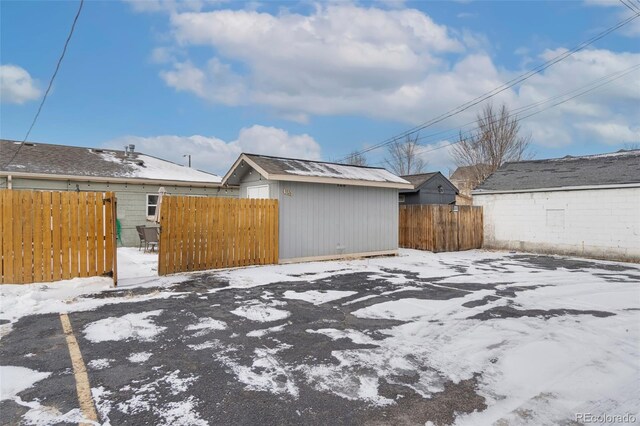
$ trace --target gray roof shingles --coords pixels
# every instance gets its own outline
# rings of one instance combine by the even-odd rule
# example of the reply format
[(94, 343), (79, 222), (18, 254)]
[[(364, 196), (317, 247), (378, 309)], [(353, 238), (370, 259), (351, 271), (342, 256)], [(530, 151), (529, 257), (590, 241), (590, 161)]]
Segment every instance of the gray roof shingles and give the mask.
[(20, 142), (9, 140), (0, 139), (0, 172), (8, 173), (15, 172), (48, 175), (63, 175), (83, 177), (120, 178), (134, 179), (143, 178), (147, 179), (210, 182), (220, 181), (218, 176), (188, 168), (171, 162), (135, 152), (131, 157), (127, 157), (123, 151), (106, 148), (92, 148), (27, 142), (20, 150)]
[(479, 186), (476, 191), (480, 193), (484, 191), (504, 191), (585, 186), (610, 185), (640, 183), (640, 150), (623, 150), (615, 153), (576, 157), (569, 156), (556, 159), (526, 161), (505, 163)]

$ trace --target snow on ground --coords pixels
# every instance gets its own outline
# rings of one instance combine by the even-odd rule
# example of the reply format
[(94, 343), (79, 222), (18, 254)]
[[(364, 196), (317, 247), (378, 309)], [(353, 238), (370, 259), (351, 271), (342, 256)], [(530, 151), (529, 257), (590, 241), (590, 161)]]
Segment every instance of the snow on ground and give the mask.
[(105, 358), (102, 358), (98, 359), (90, 360), (87, 364), (88, 367), (95, 370), (100, 370), (102, 369), (109, 368), (111, 365), (115, 360), (113, 359)]
[(222, 321), (207, 317), (208, 318), (200, 318), (198, 323), (187, 326), (185, 330), (187, 331), (206, 330), (223, 330), (227, 328), (227, 324), (223, 321)]
[(357, 294), (357, 291), (346, 291), (330, 290), (324, 291), (311, 290), (303, 292), (287, 291), (283, 295), (287, 299), (301, 300), (318, 305), (342, 298)]
[[(592, 267), (569, 268), (561, 265), (576, 259), (550, 257), (559, 261), (557, 267), (536, 266), (501, 252), (474, 251), (436, 254), (402, 249), (398, 257), (253, 267), (210, 272), (213, 276), (229, 281), (229, 287), (214, 289), (210, 292), (264, 285), (277, 282), (291, 282), (293, 287), (282, 296), (319, 305), (361, 293), (357, 291), (320, 291), (313, 283), (346, 274), (367, 273), (369, 279), (387, 280), (392, 289), (381, 293), (395, 298), (352, 311), (360, 319), (402, 321), (397, 325), (376, 331), (375, 340), (368, 330), (325, 328), (306, 330), (319, 338), (348, 339), (360, 348), (333, 351), (331, 362), (282, 363), (278, 353), (288, 350), (286, 346), (254, 348), (252, 361), (247, 365), (238, 354), (249, 349), (225, 344), (216, 339), (188, 346), (192, 350), (211, 350), (213, 358), (231, 370), (246, 389), (297, 398), (303, 382), (319, 391), (378, 406), (395, 405), (394, 400), (380, 394), (381, 382), (407, 387), (426, 398), (443, 391), (445, 383), (478, 378), (478, 393), (486, 399), (487, 410), (459, 416), (456, 421), (459, 425), (492, 424), (552, 424), (574, 419), (575, 412), (599, 410), (606, 413), (636, 413), (640, 403), (636, 389), (640, 378), (640, 284), (624, 273), (597, 267), (616, 263), (588, 261)], [(94, 278), (43, 285), (1, 286), (0, 318), (14, 321), (27, 314), (87, 310), (109, 303), (128, 302), (127, 297), (92, 299), (84, 296), (109, 289), (109, 280)], [(134, 394), (117, 408), (125, 413), (152, 408), (167, 423), (205, 424), (196, 411), (201, 402), (189, 395), (174, 406), (152, 404), (162, 386), (178, 394), (185, 393), (196, 378), (176, 371), (146, 385), (129, 389)], [(152, 322), (158, 310), (103, 319), (87, 325), (83, 330), (90, 341), (134, 339), (153, 340), (163, 329)], [(119, 249), (121, 287), (168, 286), (191, 278), (193, 273), (158, 278), (154, 270), (155, 256), (128, 249)], [(266, 291), (261, 298), (227, 308), (234, 314), (259, 323), (296, 318), (287, 310), (279, 308), (288, 304)], [(466, 292), (466, 296), (447, 299), (402, 297), (402, 291), (419, 291), (425, 287)], [(189, 331), (223, 330), (230, 325), (206, 316), (185, 329)], [(290, 323), (248, 331), (248, 337), (269, 338), (269, 334), (285, 330)], [(93, 389), (98, 411), (109, 413), (107, 390)], [(174, 296), (178, 293), (164, 292), (136, 297), (132, 301)], [(363, 293), (359, 298), (340, 305), (345, 307), (377, 296)], [(412, 374), (412, 381), (399, 380)], [(639, 275), (640, 267), (628, 273)]]
[(147, 312), (127, 314), (119, 317), (109, 317), (91, 323), (85, 326), (83, 330), (86, 339), (94, 343), (106, 341), (114, 341), (129, 340), (133, 339), (141, 341), (153, 341), (159, 333), (166, 329), (166, 327), (156, 325), (150, 317), (159, 316), (162, 310), (156, 310)]
[(0, 338), (10, 332), (12, 324), (25, 315), (86, 311), (95, 309), (108, 304), (132, 302), (175, 296), (176, 292), (159, 291), (144, 295), (112, 298), (92, 298), (88, 296), (106, 291), (123, 290), (145, 287), (168, 287), (188, 279), (188, 275), (178, 275), (163, 277), (157, 276), (157, 254), (145, 253), (134, 248), (122, 248), (118, 249), (118, 269), (119, 273), (118, 288), (113, 288), (113, 279), (106, 277), (77, 278), (50, 283), (41, 283), (14, 285), (10, 284), (0, 285), (0, 320), (8, 320), (8, 323), (0, 325)]
[(243, 305), (230, 312), (233, 314), (244, 317), (252, 321), (261, 322), (268, 322), (280, 320), (289, 317), (290, 312), (272, 307), (263, 303), (254, 303), (256, 304)]
[[(380, 381), (407, 387), (426, 398), (443, 391), (445, 382), (458, 383), (479, 374), (479, 391), (489, 406), (485, 411), (460, 416), (456, 422), (467, 425), (500, 423), (519, 424), (553, 424), (574, 419), (574, 413), (600, 407), (603, 412), (635, 413), (639, 404), (637, 384), (640, 379), (640, 289), (637, 282), (622, 273), (600, 269), (599, 265), (618, 265), (612, 262), (587, 261), (592, 267), (561, 267), (575, 259), (555, 257), (559, 267), (546, 268), (515, 260), (505, 253), (478, 251), (436, 254), (402, 250), (400, 257), (294, 265), (283, 265), (227, 271), (223, 273), (235, 286), (246, 287), (279, 281), (308, 281), (310, 285), (331, 276), (356, 272), (369, 272), (369, 279), (383, 279), (400, 287), (381, 295), (399, 294), (404, 291), (419, 291), (420, 287), (406, 285), (408, 273), (424, 279), (429, 287), (467, 292), (465, 296), (442, 300), (407, 297), (375, 304), (353, 311), (353, 315), (362, 319), (400, 320), (403, 324), (379, 331), (385, 338), (377, 340), (360, 330), (327, 328), (307, 331), (336, 339), (348, 339), (367, 348), (332, 351), (333, 363), (285, 365), (275, 355), (256, 350), (253, 365), (237, 365), (222, 359), (248, 388), (295, 396), (299, 385), (290, 374), (294, 372), (303, 373), (307, 383), (319, 391), (380, 406), (392, 405), (394, 401), (379, 394)], [(286, 299), (298, 299), (317, 304), (328, 302), (318, 290), (289, 290), (282, 295)], [(513, 309), (518, 315), (485, 314), (493, 309)], [(246, 334), (264, 337), (270, 329), (261, 329)], [(414, 373), (416, 379), (408, 383), (397, 378)], [(488, 289), (465, 290), (465, 286), (489, 285)], [(355, 300), (360, 302), (377, 296), (366, 295)], [(515, 285), (518, 290), (513, 295), (508, 293)], [(638, 277), (640, 269), (628, 272)]]
[(0, 366), (0, 400), (13, 399), (16, 395), (24, 390), (29, 388), (35, 383), (49, 376), (52, 373), (46, 372), (40, 372), (28, 368), (16, 366)]
[(130, 362), (135, 363), (143, 363), (147, 361), (152, 355), (152, 353), (148, 352), (137, 352), (133, 353), (127, 358)]
[(25, 401), (17, 396), (20, 392), (30, 388), (40, 381), (50, 376), (50, 372), (40, 372), (25, 367), (13, 366), (0, 366), (0, 401), (7, 400), (13, 400), (15, 403), (28, 409), (22, 417), (22, 424), (35, 425), (46, 425), (64, 423), (83, 423), (84, 419), (79, 409), (73, 409), (68, 412), (63, 414), (55, 407), (42, 405), (38, 400), (30, 401)]
[[(179, 370), (175, 370), (155, 380), (145, 384), (128, 385), (119, 390), (123, 392), (131, 392), (132, 396), (125, 401), (117, 404), (117, 409), (126, 414), (134, 414), (146, 411), (151, 411), (163, 420), (157, 425), (165, 425), (204, 426), (209, 424), (197, 413), (196, 408), (201, 402), (193, 396), (188, 394), (189, 389), (199, 376), (182, 374)], [(108, 419), (108, 415), (112, 408), (109, 398), (111, 392), (101, 387), (91, 389), (98, 410), (104, 418)], [(158, 404), (156, 402), (162, 397), (164, 388), (168, 388), (170, 394), (176, 396), (184, 396), (181, 401)]]

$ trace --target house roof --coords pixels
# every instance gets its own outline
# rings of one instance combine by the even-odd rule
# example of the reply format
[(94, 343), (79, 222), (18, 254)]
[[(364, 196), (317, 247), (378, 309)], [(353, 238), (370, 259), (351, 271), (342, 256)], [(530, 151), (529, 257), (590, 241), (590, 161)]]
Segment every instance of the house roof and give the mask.
[(410, 182), (414, 187), (416, 189), (425, 183), (433, 177), (439, 173), (437, 172), (430, 172), (428, 173), (424, 173), (408, 175), (402, 175), (401, 177), (406, 180)]
[(423, 173), (410, 175), (406, 175), (400, 176), (404, 179), (410, 182), (413, 186), (413, 188), (408, 190), (401, 190), (400, 193), (413, 193), (419, 191), (421, 187), (431, 180), (437, 176), (441, 176), (443, 182), (449, 185), (458, 195), (458, 190), (456, 186), (451, 183), (441, 172), (430, 172), (428, 173)]
[(411, 189), (412, 185), (407, 181), (391, 173), (383, 168), (349, 165), (318, 161), (288, 158), (251, 154), (241, 154), (229, 171), (222, 180), (223, 184), (237, 185), (240, 178), (237, 174), (237, 169), (245, 163), (255, 169), (268, 180), (285, 181), (298, 181), (314, 183), (330, 183), (363, 186), (373, 186), (403, 189)]
[(482, 183), (473, 194), (497, 191), (522, 191), (539, 189), (589, 186), (616, 185), (640, 183), (640, 150), (622, 150), (614, 153), (576, 157), (568, 156), (556, 159), (526, 161), (505, 163)]
[(477, 167), (481, 170), (484, 168), (488, 169), (490, 165), (484, 164), (478, 164), (480, 165), (462, 166), (458, 167), (454, 172), (449, 178), (452, 181), (467, 181), (475, 178), (475, 171)]
[[(18, 151), (21, 142), (8, 140), (0, 140), (0, 174), (25, 175), (56, 178), (71, 178), (75, 177), (88, 178), (98, 178), (102, 180), (125, 181), (140, 180), (210, 184), (217, 184), (221, 181), (221, 177), (214, 174), (207, 173), (152, 156), (137, 153), (127, 156), (124, 151), (105, 148), (89, 148), (28, 142)], [(17, 151), (16, 157), (12, 159)]]

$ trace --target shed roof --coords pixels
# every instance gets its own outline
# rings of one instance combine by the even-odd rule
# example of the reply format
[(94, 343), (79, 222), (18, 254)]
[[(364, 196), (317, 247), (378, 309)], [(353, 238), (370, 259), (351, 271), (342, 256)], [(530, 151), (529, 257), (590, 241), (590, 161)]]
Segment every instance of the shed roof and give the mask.
[(236, 170), (245, 162), (255, 169), (268, 180), (285, 181), (300, 181), (314, 183), (332, 183), (350, 185), (388, 187), (402, 189), (409, 189), (413, 187), (409, 182), (391, 173), (383, 168), (349, 165), (319, 161), (277, 157), (253, 154), (241, 154), (222, 181), (225, 184), (235, 185)]
[(590, 186), (613, 185), (640, 183), (640, 150), (623, 150), (613, 153), (575, 157), (569, 156), (555, 159), (537, 160), (505, 163), (482, 183), (473, 194), (497, 191), (522, 191), (539, 189)]
[[(0, 140), (0, 174), (23, 174), (44, 176), (49, 175), (53, 178), (59, 178), (63, 176), (73, 177), (109, 179), (130, 181), (140, 179), (145, 180), (178, 182), (217, 183), (221, 182), (221, 176), (204, 172), (155, 157), (139, 153), (127, 156), (124, 151), (105, 148), (92, 148), (27, 142), (18, 152), (21, 142), (9, 140)], [(18, 153), (12, 161), (16, 152)]]

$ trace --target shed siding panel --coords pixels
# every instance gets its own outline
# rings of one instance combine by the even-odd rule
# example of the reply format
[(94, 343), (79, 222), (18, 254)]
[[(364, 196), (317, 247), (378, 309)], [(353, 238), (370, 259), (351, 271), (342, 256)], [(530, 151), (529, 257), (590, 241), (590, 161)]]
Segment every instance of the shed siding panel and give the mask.
[(341, 254), (337, 246), (345, 248), (342, 254), (371, 252), (397, 249), (398, 245), (397, 225), (398, 219), (397, 190), (393, 189), (292, 182), (280, 182), (281, 190), (279, 194), (280, 206), (280, 259), (284, 260), (288, 259)]
[(473, 194), (473, 204), (483, 206), (484, 216), (484, 242), (486, 248), (510, 249), (551, 253), (584, 255), (594, 257), (640, 261), (640, 188), (621, 188), (572, 191), (559, 191), (501, 194)]

